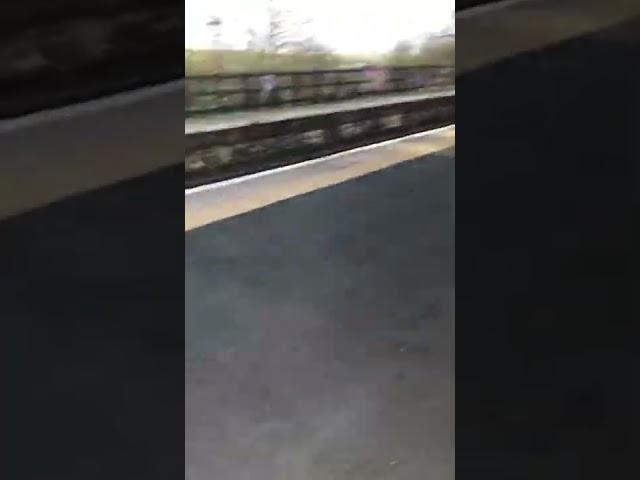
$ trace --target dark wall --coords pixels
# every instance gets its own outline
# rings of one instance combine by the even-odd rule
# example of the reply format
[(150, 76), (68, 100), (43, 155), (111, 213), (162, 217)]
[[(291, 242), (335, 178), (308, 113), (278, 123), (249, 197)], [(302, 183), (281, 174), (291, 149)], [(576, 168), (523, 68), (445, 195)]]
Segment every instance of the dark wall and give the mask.
[(0, 117), (11, 117), (47, 108), (52, 108), (146, 85), (184, 77), (183, 53), (184, 43), (184, 3), (173, 0), (137, 0), (129, 2), (122, 0), (103, 0), (96, 2), (82, 2), (75, 0), (52, 2), (29, 0), (18, 5), (6, 4), (0, 8)]
[(637, 220), (638, 166), (640, 110), (640, 20), (539, 51), (523, 54), (457, 78), (457, 120), (456, 205), (456, 395), (459, 400), (456, 406), (456, 474), (473, 478), (599, 478), (626, 474), (625, 458), (631, 458), (632, 415), (639, 400), (631, 385), (632, 369), (638, 358), (635, 336), (629, 334), (631, 319), (639, 318), (632, 288), (633, 263), (638, 244), (632, 229)]

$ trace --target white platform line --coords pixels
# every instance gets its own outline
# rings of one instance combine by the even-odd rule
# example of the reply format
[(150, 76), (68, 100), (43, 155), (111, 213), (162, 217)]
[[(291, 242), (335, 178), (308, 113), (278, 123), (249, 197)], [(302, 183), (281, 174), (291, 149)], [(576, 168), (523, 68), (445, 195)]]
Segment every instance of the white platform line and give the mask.
[(413, 138), (420, 138), (436, 134), (445, 131), (454, 129), (456, 125), (452, 124), (447, 126), (427, 131), (396, 138), (344, 151), (318, 158), (255, 173), (229, 179), (206, 185), (199, 186), (189, 189), (185, 189), (185, 196), (210, 191), (237, 184), (263, 177), (280, 173), (324, 162), (354, 153), (361, 152)]

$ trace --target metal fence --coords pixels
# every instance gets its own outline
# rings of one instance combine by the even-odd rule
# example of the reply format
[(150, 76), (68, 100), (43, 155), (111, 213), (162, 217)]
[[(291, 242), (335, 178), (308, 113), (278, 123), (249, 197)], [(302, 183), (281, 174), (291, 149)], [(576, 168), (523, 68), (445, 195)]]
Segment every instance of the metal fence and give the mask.
[(351, 99), (366, 96), (426, 90), (450, 88), (454, 85), (455, 69), (451, 67), (421, 65), (417, 66), (305, 71), (244, 73), (240, 74), (222, 74), (203, 76), (186, 77), (185, 101), (188, 114), (207, 113), (220, 111), (245, 110), (274, 106), (321, 103)]

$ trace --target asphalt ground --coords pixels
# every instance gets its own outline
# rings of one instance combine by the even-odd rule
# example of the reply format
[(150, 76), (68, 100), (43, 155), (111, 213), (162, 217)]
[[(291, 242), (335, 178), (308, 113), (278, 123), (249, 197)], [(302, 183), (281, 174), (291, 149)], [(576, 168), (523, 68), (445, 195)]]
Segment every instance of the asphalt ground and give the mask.
[(413, 160), (352, 180), (198, 228), (185, 233), (186, 479), (375, 479), (453, 478), (454, 440), (454, 285), (454, 150)]

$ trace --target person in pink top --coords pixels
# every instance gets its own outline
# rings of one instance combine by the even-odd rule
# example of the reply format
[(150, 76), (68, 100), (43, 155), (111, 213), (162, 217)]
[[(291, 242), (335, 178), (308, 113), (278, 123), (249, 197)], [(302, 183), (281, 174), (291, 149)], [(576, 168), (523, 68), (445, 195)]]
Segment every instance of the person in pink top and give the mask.
[(386, 83), (387, 77), (385, 69), (383, 67), (369, 66), (365, 66), (364, 69), (365, 78), (367, 78), (368, 82), (368, 90), (373, 91), (378, 91), (383, 90)]

